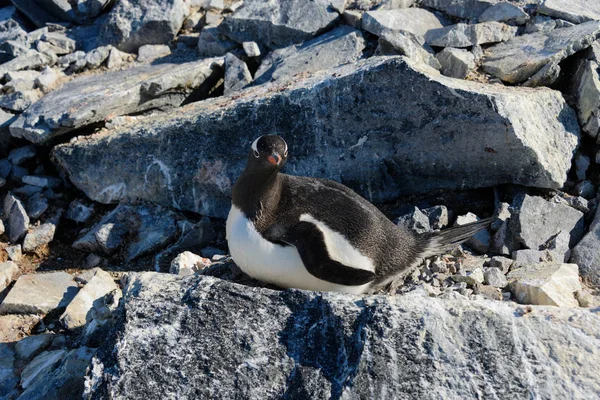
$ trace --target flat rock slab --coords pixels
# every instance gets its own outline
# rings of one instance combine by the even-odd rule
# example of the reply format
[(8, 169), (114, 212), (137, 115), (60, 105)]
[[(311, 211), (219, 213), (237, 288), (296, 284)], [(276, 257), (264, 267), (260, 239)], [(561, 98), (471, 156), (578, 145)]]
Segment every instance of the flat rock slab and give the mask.
[(73, 298), (78, 291), (77, 285), (70, 274), (62, 272), (39, 274), (23, 275), (19, 278), (6, 297), (0, 305), (0, 314), (44, 314), (56, 309), (64, 309)]
[(544, 0), (538, 9), (538, 12), (556, 18), (565, 20), (577, 24), (594, 20), (600, 20), (600, 2), (596, 0)]
[(219, 30), (233, 40), (239, 43), (253, 41), (270, 48), (282, 47), (301, 42), (317, 35), (332, 25), (339, 17), (339, 13), (343, 11), (344, 1), (340, 0), (316, 0), (312, 1), (298, 0), (245, 0), (242, 6), (234, 13), (226, 18), (219, 26)]
[(276, 291), (239, 285), (209, 277), (193, 276), (184, 278), (163, 274), (133, 274), (126, 289), (124, 310), (111, 337), (107, 339), (93, 360), (87, 376), (88, 387), (84, 399), (159, 399), (169, 392), (181, 397), (222, 399), (241, 398), (397, 398), (401, 399), (480, 398), (482, 390), (506, 398), (559, 398), (596, 397), (600, 395), (600, 383), (597, 378), (600, 371), (600, 315), (587, 310), (532, 306), (530, 312), (513, 303), (486, 300), (470, 301), (459, 295), (433, 299), (419, 291), (399, 296), (355, 296), (294, 290)]
[(533, 76), (545, 66), (551, 63), (556, 63), (575, 53), (588, 47), (600, 36), (600, 21), (591, 21), (574, 27), (553, 30), (547, 33), (539, 32), (518, 36), (506, 42), (491, 47), (487, 50), (482, 65), (485, 71), (509, 83), (520, 83)]
[[(95, 201), (111, 203), (127, 199), (145, 199), (179, 209), (225, 218), (229, 210), (231, 187), (245, 166), (251, 142), (260, 134), (281, 133), (289, 145), (290, 155), (287, 171), (292, 174), (329, 178), (344, 183), (374, 202), (391, 200), (402, 194), (427, 192), (436, 188), (457, 189), (484, 187), (507, 183), (549, 188), (563, 187), (579, 137), (577, 118), (558, 91), (494, 86), (444, 77), (403, 57), (376, 57), (315, 75), (311, 78), (281, 86), (274, 83), (246, 89), (236, 94), (236, 99), (226, 97), (194, 103), (165, 114), (142, 119), (137, 123), (55, 147), (53, 156), (75, 185)], [(315, 153), (314, 148), (328, 149)], [(97, 164), (100, 156), (105, 162)]]
[(303, 73), (329, 69), (341, 65), (357, 61), (362, 55), (366, 42), (359, 31), (350, 27), (343, 26), (309, 41), (273, 51), (264, 58), (254, 77), (256, 83), (264, 83), (270, 80), (291, 80), (295, 75)]
[(497, 0), (421, 0), (420, 5), (444, 12), (448, 15), (464, 19), (473, 19), (477, 18), (485, 11), (492, 6), (499, 2)]
[(579, 305), (574, 293), (581, 290), (581, 285), (579, 281), (578, 268), (577, 264), (535, 263), (512, 270), (507, 276), (510, 289), (518, 302), (526, 304), (545, 305), (568, 307), (578, 307)]
[(11, 134), (16, 137), (24, 138), (35, 143), (42, 143), (54, 137), (106, 119), (106, 118), (138, 112), (154, 108), (178, 107), (188, 95), (223, 65), (223, 59), (217, 58), (188, 63), (148, 65), (130, 69), (74, 79), (60, 88), (49, 93), (22, 114), (10, 127)]
[(362, 23), (362, 28), (368, 32), (380, 36), (387, 30), (409, 32), (416, 35), (424, 36), (428, 31), (441, 28), (450, 23), (442, 17), (424, 9), (416, 8), (403, 8), (392, 10), (380, 10), (370, 11), (363, 14)]

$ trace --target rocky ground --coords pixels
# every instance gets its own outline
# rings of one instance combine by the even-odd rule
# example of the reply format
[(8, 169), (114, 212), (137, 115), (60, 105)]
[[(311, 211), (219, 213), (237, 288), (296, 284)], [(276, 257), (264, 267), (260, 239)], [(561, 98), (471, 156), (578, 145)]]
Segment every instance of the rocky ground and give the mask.
[[(600, 396), (600, 338), (600, 215), (598, 211), (600, 104), (600, 2), (593, 0), (314, 0), (149, 0), (0, 1), (0, 298), (0, 399), (133, 398), (483, 398), (594, 398)], [(344, 183), (378, 205), (394, 221), (422, 233), (493, 216), (492, 226), (447, 254), (430, 259), (380, 294), (361, 297), (278, 289), (249, 279), (229, 259), (224, 229), (232, 184), (243, 168), (250, 143), (261, 134), (281, 134), (291, 146), (288, 173), (330, 178)]]

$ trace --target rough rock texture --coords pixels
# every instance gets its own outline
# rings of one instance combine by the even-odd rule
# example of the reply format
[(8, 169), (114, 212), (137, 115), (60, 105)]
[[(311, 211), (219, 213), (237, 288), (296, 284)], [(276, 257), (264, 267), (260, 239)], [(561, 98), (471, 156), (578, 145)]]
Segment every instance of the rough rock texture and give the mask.
[(518, 302), (526, 304), (544, 305), (548, 305), (568, 307), (578, 307), (579, 304), (575, 297), (575, 292), (581, 290), (578, 273), (578, 268), (576, 264), (536, 263), (512, 270), (507, 276), (510, 289)]
[(576, 24), (594, 20), (600, 20), (600, 2), (596, 1), (582, 0), (544, 0), (538, 9), (538, 12), (548, 15), (552, 17), (569, 21)]
[(19, 271), (19, 267), (16, 263), (11, 261), (9, 261), (0, 263), (0, 292), (10, 285), (16, 276)]
[(442, 11), (451, 16), (466, 19), (473, 19), (478, 17), (491, 6), (497, 3), (497, 0), (420, 0), (420, 5)]
[(475, 69), (475, 56), (470, 52), (463, 49), (446, 48), (438, 53), (436, 57), (442, 67), (441, 72), (447, 76), (460, 79), (464, 79), (471, 71)]
[(203, 269), (208, 266), (210, 266), (210, 260), (207, 259), (195, 254), (188, 251), (184, 251), (172, 260), (169, 271), (169, 273), (178, 275), (182, 276), (194, 274), (196, 272)]
[[(106, 134), (55, 147), (54, 156), (75, 185), (96, 201), (110, 203), (129, 198), (146, 199), (176, 208), (224, 218), (229, 211), (231, 186), (245, 165), (250, 145), (259, 132), (282, 134), (288, 143), (292, 157), (288, 171), (294, 174), (330, 178), (344, 183), (376, 202), (392, 199), (402, 193), (426, 192), (435, 188), (460, 188), (493, 186), (502, 183), (515, 183), (531, 186), (557, 188), (563, 185), (579, 135), (578, 120), (559, 92), (485, 85), (448, 78), (422, 70), (412, 61), (399, 57), (376, 57), (291, 84), (283, 92), (274, 83), (243, 90), (239, 99), (223, 98), (194, 103), (167, 114), (149, 118)], [(111, 161), (99, 166), (94, 160), (108, 155)], [(326, 153), (314, 153), (316, 147), (329, 149)]]
[(597, 210), (593, 221), (589, 228), (588, 232), (578, 244), (572, 249), (570, 262), (577, 264), (579, 267), (579, 272), (582, 277), (587, 280), (595, 286), (600, 288), (600, 211)]
[(298, 0), (245, 0), (243, 6), (223, 21), (219, 26), (220, 31), (238, 43), (253, 41), (270, 48), (274, 48), (286, 46), (303, 41), (317, 35), (330, 26), (339, 18), (339, 13), (336, 9), (343, 11), (343, 0), (316, 0), (312, 1)]
[(514, 38), (518, 28), (494, 21), (469, 25), (461, 23), (437, 29), (430, 30), (425, 36), (426, 41), (430, 46), (445, 47), (453, 47), (457, 48), (470, 47), (477, 45), (501, 42)]
[(508, 2), (500, 2), (488, 8), (478, 17), (478, 21), (481, 22), (491, 21), (504, 22), (510, 24), (521, 25), (526, 23), (529, 19), (529, 15), (520, 7)]
[(123, 51), (134, 53), (141, 46), (147, 44), (166, 44), (174, 39), (189, 11), (189, 7), (184, 0), (120, 0), (109, 14), (108, 18), (102, 27), (99, 40), (104, 45), (113, 45)]
[(23, 242), (23, 251), (27, 252), (31, 252), (35, 250), (40, 246), (45, 245), (49, 243), (53, 240), (55, 233), (56, 229), (56, 225), (53, 223), (45, 223), (35, 227), (29, 232), (26, 235)]
[(153, 108), (166, 108), (179, 106), (192, 91), (197, 88), (223, 64), (222, 59), (208, 59), (189, 63), (148, 65), (104, 74), (74, 79), (57, 90), (50, 92), (18, 118), (10, 127), (11, 134), (16, 137), (21, 137), (35, 143), (39, 143), (81, 127), (104, 120), (108, 117), (138, 112)]
[(435, 57), (434, 52), (429, 45), (426, 44), (422, 36), (413, 34), (405, 31), (395, 31), (387, 29), (381, 33), (378, 42), (378, 46), (376, 50), (376, 55), (403, 55), (419, 63), (422, 63), (438, 70), (441, 69), (441, 65)]
[(46, 333), (27, 337), (19, 341), (15, 346), (15, 350), (17, 354), (20, 358), (27, 359), (34, 357), (49, 346), (52, 342), (56, 335)]
[(600, 129), (600, 78), (598, 72), (599, 67), (597, 62), (592, 60), (582, 60), (574, 72), (570, 82), (576, 102), (576, 108), (583, 131), (590, 135), (592, 138), (596, 138)]
[(6, 297), (0, 305), (0, 314), (12, 313), (29, 314), (44, 314), (55, 309), (60, 309), (66, 307), (76, 294), (79, 289), (70, 274), (63, 272), (55, 272), (53, 273), (23, 275), (19, 278)]
[[(363, 297), (292, 290), (278, 291), (247, 287), (208, 277), (179, 278), (172, 275), (147, 273), (133, 275), (126, 289), (125, 311), (117, 326), (116, 335), (107, 340), (93, 361), (86, 383), (85, 399), (134, 398), (157, 399), (171, 393), (175, 396), (223, 399), (240, 398), (416, 398), (425, 399), (482, 397), (484, 393), (493, 393), (500, 398), (560, 398), (595, 397), (600, 395), (600, 341), (598, 337), (600, 318), (596, 311), (533, 306), (529, 313), (516, 304), (493, 301), (470, 301), (457, 294), (444, 299), (430, 297), (419, 291), (397, 296), (371, 296)], [(163, 388), (158, 394), (155, 384)]]
[(224, 95), (228, 95), (232, 93), (240, 90), (252, 82), (252, 76), (245, 62), (241, 60), (231, 53), (227, 53), (225, 57), (225, 66), (224, 89)]
[(332, 68), (341, 65), (357, 61), (361, 56), (366, 44), (361, 32), (348, 26), (343, 26), (309, 41), (273, 51), (265, 57), (255, 75), (255, 81), (259, 84), (272, 80), (288, 80), (299, 74)]
[(444, 19), (429, 11), (418, 8), (412, 8), (408, 9), (382, 10), (371, 11), (364, 14), (362, 21), (362, 28), (368, 32), (379, 36), (386, 30), (411, 32), (410, 33), (423, 36), (430, 30), (441, 28), (448, 23)]
[(519, 36), (505, 43), (501, 43), (488, 49), (483, 64), (485, 71), (509, 83), (519, 83), (524, 81), (535, 74), (546, 65), (553, 62), (557, 62), (577, 52), (586, 48), (600, 36), (600, 21), (591, 21), (574, 27), (554, 30), (548, 33), (540, 32)]

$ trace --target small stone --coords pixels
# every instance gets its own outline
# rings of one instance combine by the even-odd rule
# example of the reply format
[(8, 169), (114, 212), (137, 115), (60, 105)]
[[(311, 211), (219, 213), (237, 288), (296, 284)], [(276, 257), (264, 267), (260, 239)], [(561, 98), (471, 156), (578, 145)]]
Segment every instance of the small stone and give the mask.
[(4, 179), (8, 178), (12, 168), (12, 164), (11, 163), (8, 159), (5, 158), (0, 160), (0, 177)]
[(462, 282), (466, 283), (470, 285), (480, 284), (484, 282), (484, 274), (482, 268), (475, 268), (474, 270), (466, 272), (465, 274), (454, 275), (453, 274), (451, 278), (456, 282)]
[(576, 175), (578, 180), (585, 180), (587, 171), (591, 163), (590, 158), (587, 156), (583, 154), (579, 153), (577, 153), (574, 159), (575, 165), (575, 169)]
[(69, 206), (65, 215), (66, 218), (74, 221), (79, 223), (83, 223), (87, 222), (94, 212), (94, 206), (88, 206), (84, 204), (82, 200), (78, 199), (72, 201)]
[(171, 51), (168, 45), (153, 45), (149, 44), (141, 46), (138, 50), (138, 54), (137, 61), (140, 62), (147, 62), (152, 61), (158, 58), (166, 56), (171, 54)]
[(483, 298), (491, 300), (501, 300), (503, 299), (502, 292), (497, 287), (482, 285), (484, 286), (479, 286), (479, 294), (484, 297)]
[(208, 11), (205, 15), (205, 24), (207, 25), (214, 26), (218, 26), (222, 23), (224, 19), (222, 15), (220, 13)]
[(63, 33), (57, 32), (48, 32), (42, 36), (41, 40), (48, 43), (52, 45), (52, 50), (56, 55), (60, 55), (69, 54), (75, 51), (76, 44), (75, 40), (68, 37)]
[(578, 268), (576, 264), (537, 263), (520, 268), (514, 269), (507, 276), (509, 283), (510, 289), (518, 302), (524, 304), (547, 305), (566, 307), (578, 307), (579, 303), (573, 294), (582, 289), (579, 281)]
[(512, 293), (510, 292), (502, 292), (502, 300), (506, 301), (510, 301), (512, 297)]
[(86, 257), (85, 262), (85, 268), (88, 269), (92, 269), (101, 266), (104, 260), (104, 258), (100, 257), (100, 256), (93, 253), (91, 253)]
[(77, 294), (69, 304), (60, 318), (62, 325), (66, 328), (72, 330), (84, 326), (86, 322), (86, 317), (88, 313), (92, 308), (95, 301), (103, 297), (107, 294), (113, 291), (121, 293), (110, 274), (100, 269), (96, 269), (93, 276)]
[(449, 212), (446, 206), (440, 205), (435, 206), (427, 208), (422, 210), (423, 214), (424, 214), (428, 217), (431, 228), (436, 229), (434, 230), (445, 228), (449, 223)]
[(246, 64), (231, 53), (227, 53), (225, 57), (225, 72), (224, 95), (228, 95), (243, 88), (252, 82), (252, 76), (250, 73)]
[(31, 196), (27, 202), (27, 208), (26, 210), (29, 217), (33, 219), (39, 219), (44, 212), (48, 209), (49, 205), (48, 201), (42, 193), (36, 193)]
[(432, 272), (437, 273), (446, 273), (448, 272), (448, 268), (446, 265), (446, 263), (440, 260), (436, 261), (435, 261), (431, 264), (431, 268)]
[(56, 225), (52, 223), (44, 223), (44, 224), (34, 227), (25, 237), (23, 244), (23, 251), (28, 252), (33, 252), (39, 247), (50, 243), (54, 238), (55, 233), (56, 229)]
[[(202, 28), (202, 20), (204, 17), (204, 12), (200, 11), (196, 12), (191, 14), (192, 15), (187, 16), (183, 23), (182, 27), (183, 29), (188, 31), (193, 30), (198, 30)], [(179, 39), (180, 34), (177, 38)]]
[(169, 273), (183, 276), (190, 275), (211, 265), (211, 261), (207, 259), (192, 253), (188, 251), (186, 251), (175, 257), (171, 263)]
[(45, 67), (41, 72), (41, 74), (35, 79), (35, 83), (37, 87), (46, 92), (52, 89), (55, 83), (59, 79), (59, 74), (53, 69), (49, 67)]
[(503, 274), (507, 274), (509, 271), (514, 262), (514, 260), (505, 257), (499, 256), (494, 256), (496, 257), (492, 257), (489, 263), (489, 267), (499, 269)]
[(184, 45), (192, 48), (196, 48), (198, 45), (199, 38), (200, 34), (195, 32), (194, 33), (188, 34), (182, 34), (177, 37), (178, 48), (180, 48), (179, 45), (183, 43)]
[(0, 64), (0, 76), (13, 71), (18, 71), (26, 69), (37, 69), (53, 63), (56, 61), (56, 56), (52, 54), (49, 55), (41, 53), (35, 50), (30, 50), (23, 54), (22, 54), (7, 62)]
[(19, 357), (23, 359), (28, 360), (36, 356), (48, 347), (52, 342), (56, 335), (52, 334), (41, 334), (24, 338), (16, 343), (15, 347), (16, 353)]
[(444, 75), (455, 78), (462, 79), (466, 78), (471, 71), (475, 69), (475, 56), (470, 52), (463, 49), (446, 48), (436, 55), (436, 57), (442, 67), (441, 71)]
[(362, 15), (363, 15), (360, 11), (354, 10), (345, 10), (342, 16), (344, 23), (357, 29), (363, 28), (362, 27)]
[(11, 243), (15, 243), (23, 237), (27, 232), (30, 220), (20, 200), (13, 196), (9, 193), (6, 198), (10, 198), (7, 202), (11, 205), (6, 209), (7, 201), (5, 198), (5, 217), (8, 211), (8, 229), (9, 239)]
[(538, 250), (527, 249), (523, 249), (512, 252), (512, 257), (516, 266), (523, 266), (529, 264), (533, 264), (542, 262), (555, 261), (563, 261), (561, 260), (553, 260), (552, 256), (546, 251)]
[(576, 292), (575, 293), (575, 298), (576, 298), (578, 302), (580, 307), (586, 308), (590, 307), (593, 303), (593, 296), (586, 290), (581, 289)]
[(66, 67), (79, 61), (83, 61), (85, 64), (85, 61), (86, 53), (82, 51), (76, 51), (74, 52), (66, 55), (59, 58), (57, 62), (58, 66)]
[(17, 80), (12, 80), (3, 86), (2, 90), (7, 94), (18, 92), (32, 91), (35, 87), (35, 82), (32, 80), (15, 79)]
[(0, 305), (0, 314), (45, 314), (56, 309), (64, 309), (73, 298), (78, 290), (77, 286), (72, 276), (64, 272), (55, 272), (53, 273), (40, 273), (20, 276), (15, 284), (6, 297)]
[(84, 59), (85, 63), (85, 68), (90, 69), (95, 69), (100, 67), (109, 56), (112, 46), (101, 46), (86, 54)]
[(447, 47), (454, 47), (458, 48), (469, 47), (476, 45), (495, 43), (507, 41), (515, 37), (518, 28), (497, 22), (483, 22), (478, 24), (468, 25), (462, 23), (428, 31), (425, 36), (426, 41), (430, 46)]
[(15, 262), (10, 261), (0, 263), (0, 292), (7, 288), (12, 282), (15, 278), (19, 271), (19, 267)]
[(401, 31), (385, 30), (379, 37), (378, 46), (374, 55), (403, 55), (414, 60), (419, 63), (425, 64), (437, 70), (441, 69), (441, 65), (432, 53), (434, 53), (430, 46), (425, 43), (424, 39), (420, 36), (409, 32)]
[(492, 286), (499, 288), (505, 287), (508, 283), (506, 278), (504, 274), (501, 269), (495, 268), (486, 268), (484, 271), (484, 284)]
[(201, 30), (198, 42), (198, 46), (197, 48), (199, 56), (204, 57), (222, 56), (224, 55), (238, 46), (238, 44), (220, 35), (218, 28), (219, 27), (207, 25)]
[(38, 193), (42, 193), (43, 192), (43, 188), (41, 187), (29, 185), (25, 185), (14, 190), (13, 193), (18, 196), (26, 197), (28, 198)]
[(60, 179), (54, 177), (48, 176), (43, 176), (27, 175), (22, 178), (22, 182), (27, 184), (44, 188), (55, 188), (59, 187), (62, 183)]
[(593, 20), (600, 20), (600, 5), (597, 3), (584, 0), (546, 0), (539, 5), (538, 12), (548, 15), (552, 17), (566, 20), (576, 24)]
[(479, 16), (478, 21), (481, 22), (491, 21), (504, 22), (508, 24), (521, 25), (525, 24), (529, 19), (529, 15), (520, 7), (508, 2), (500, 2), (488, 8)]
[(404, 226), (412, 230), (417, 233), (431, 232), (432, 230), (429, 223), (429, 218), (422, 212), (417, 207), (413, 207), (415, 208), (409, 213), (399, 217), (394, 221), (395, 224)]
[(447, 23), (444, 19), (427, 10), (419, 8), (409, 8), (405, 9), (385, 10), (370, 11), (363, 14), (362, 19), (362, 29), (379, 37), (385, 30), (400, 31), (406, 31), (418, 35), (425, 36), (431, 30), (441, 28)]
[(582, 197), (586, 199), (591, 199), (595, 197), (596, 195), (596, 190), (594, 186), (590, 181), (586, 180), (579, 182), (575, 187), (575, 194)]
[(41, 98), (38, 92), (34, 90), (24, 90), (26, 91), (21, 91), (2, 96), (0, 96), (0, 107), (13, 111), (20, 112), (24, 111), (33, 104)]
[(242, 45), (245, 52), (248, 57), (257, 57), (261, 55), (261, 52), (259, 47), (257, 43), (255, 42), (243, 42)]
[(111, 46), (110, 51), (108, 57), (106, 61), (106, 67), (111, 70), (119, 68), (123, 65), (123, 63), (131, 56), (127, 53), (125, 53), (116, 48)]

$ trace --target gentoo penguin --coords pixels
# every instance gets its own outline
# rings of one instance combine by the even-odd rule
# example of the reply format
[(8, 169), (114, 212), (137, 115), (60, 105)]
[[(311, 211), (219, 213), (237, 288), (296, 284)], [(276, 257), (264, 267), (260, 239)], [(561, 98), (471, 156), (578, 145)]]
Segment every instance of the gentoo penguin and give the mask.
[(446, 248), (461, 243), (489, 224), (488, 220), (449, 229), (436, 233), (419, 235), (408, 229), (394, 224), (372, 204), (344, 185), (330, 180), (287, 175), (279, 172), (287, 159), (288, 149), (286, 142), (277, 135), (266, 135), (258, 138), (252, 143), (246, 167), (233, 186), (232, 205), (226, 224), (226, 235), (231, 256), (237, 265), (251, 277), (280, 286), (320, 291), (333, 291), (358, 294), (373, 292), (409, 272), (426, 257), (441, 253)]

